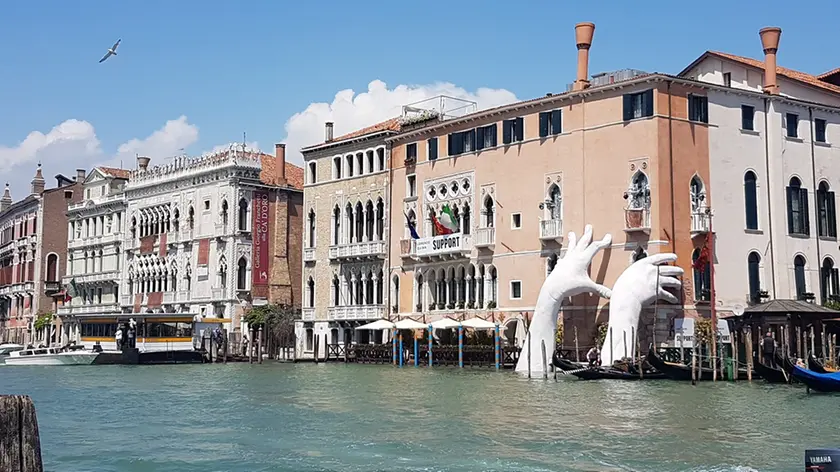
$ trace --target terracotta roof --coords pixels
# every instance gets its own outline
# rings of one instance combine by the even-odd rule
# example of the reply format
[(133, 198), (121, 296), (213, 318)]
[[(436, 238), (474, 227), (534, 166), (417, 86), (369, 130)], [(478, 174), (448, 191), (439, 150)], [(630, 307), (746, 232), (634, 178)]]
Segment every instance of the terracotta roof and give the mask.
[(836, 68), (816, 76), (819, 79), (823, 79), (827, 77), (831, 76), (835, 74), (840, 73), (840, 68)]
[(395, 117), (373, 125), (336, 137), (328, 143), (319, 143), (314, 145), (303, 147), (302, 150), (306, 150), (325, 145), (326, 144), (334, 144), (346, 140), (385, 131), (392, 131), (399, 132), (401, 127), (399, 117)]
[[(279, 178), (279, 174), (277, 170), (276, 161), (276, 156), (263, 153), (260, 156), (262, 170), (261, 168), (260, 180), (265, 184), (270, 185), (281, 185), (282, 183)], [(285, 164), (286, 178), (286, 182), (290, 187), (301, 190), (303, 189), (304, 179), (304, 173), (303, 168), (287, 162)]]
[(302, 190), (304, 185), (304, 172), (303, 168), (287, 162), (286, 165), (286, 178), (289, 185), (290, 186), (296, 189)]
[(115, 168), (109, 167), (100, 166), (96, 168), (101, 172), (105, 174), (116, 178), (123, 179), (129, 179), (130, 171), (126, 169)]
[[(807, 84), (834, 93), (840, 93), (840, 87), (820, 80), (819, 77), (813, 75), (783, 67), (777, 66), (777, 74), (786, 78)], [(710, 54), (756, 68), (760, 69), (764, 69), (764, 62), (759, 60), (716, 51), (709, 51), (705, 54)]]

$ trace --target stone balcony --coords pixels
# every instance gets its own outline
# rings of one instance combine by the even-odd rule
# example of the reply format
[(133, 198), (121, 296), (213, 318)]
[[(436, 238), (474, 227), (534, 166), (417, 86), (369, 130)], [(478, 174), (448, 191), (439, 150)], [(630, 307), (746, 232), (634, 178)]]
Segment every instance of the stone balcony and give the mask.
[(111, 234), (92, 236), (85, 236), (68, 241), (68, 249), (74, 249), (91, 246), (98, 246), (118, 243), (122, 242), (124, 235), (121, 233), (111, 233)]
[(625, 210), (625, 227), (624, 231), (627, 233), (641, 232), (646, 233), (650, 233), (651, 228), (650, 215), (650, 209), (634, 208), (629, 208)]
[(303, 308), (302, 311), (302, 320), (305, 321), (314, 321), (316, 316), (316, 309), (314, 308)]
[(62, 277), (62, 283), (65, 285), (69, 284), (71, 280), (75, 279), (77, 283), (92, 283), (111, 282), (115, 284), (119, 282), (120, 272), (119, 270), (109, 270), (107, 271), (103, 271), (81, 274), (74, 274)]
[(690, 230), (692, 237), (704, 234), (711, 232), (711, 212), (706, 209), (700, 209), (692, 212), (691, 217), (691, 230)]
[(406, 258), (413, 258), (416, 253), (416, 240), (412, 239), (404, 239), (400, 241), (400, 253), (401, 257)]
[(478, 248), (493, 248), (495, 245), (495, 227), (487, 227), (485, 228), (480, 228), (476, 229), (474, 237), (474, 246)]
[(315, 262), (316, 260), (316, 248), (312, 247), (308, 247), (310, 248), (304, 248), (303, 255), (303, 261), (306, 262)]
[(385, 305), (362, 305), (358, 306), (330, 307), (328, 311), (328, 320), (332, 321), (347, 320), (371, 320), (384, 318), (386, 314)]
[(540, 221), (540, 240), (545, 241), (561, 241), (563, 238), (563, 229), (562, 220), (558, 219), (549, 219)]
[(73, 306), (75, 305), (67, 305), (59, 307), (57, 311), (57, 315), (80, 315), (91, 314), (118, 313), (121, 311), (120, 306), (115, 303), (110, 303), (106, 304), (92, 304)]
[(357, 243), (345, 244), (330, 246), (329, 251), (329, 257), (331, 260), (342, 259), (367, 259), (384, 258), (386, 254), (386, 243), (383, 241), (367, 241)]

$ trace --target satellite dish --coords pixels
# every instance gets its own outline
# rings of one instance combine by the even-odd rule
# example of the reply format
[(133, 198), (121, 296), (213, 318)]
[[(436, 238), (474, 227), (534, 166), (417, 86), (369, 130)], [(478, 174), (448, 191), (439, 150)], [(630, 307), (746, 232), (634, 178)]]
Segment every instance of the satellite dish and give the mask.
[(745, 307), (739, 304), (734, 306), (732, 311), (735, 316), (739, 316), (743, 315), (745, 308)]

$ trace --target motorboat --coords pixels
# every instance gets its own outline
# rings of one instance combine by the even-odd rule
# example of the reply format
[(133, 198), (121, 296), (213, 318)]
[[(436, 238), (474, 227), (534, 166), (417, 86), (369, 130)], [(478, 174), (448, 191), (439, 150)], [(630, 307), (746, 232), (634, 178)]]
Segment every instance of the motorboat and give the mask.
[(58, 347), (43, 347), (13, 351), (6, 359), (5, 365), (91, 365), (99, 354), (99, 353), (86, 350), (83, 346), (70, 346), (66, 348)]
[(12, 352), (19, 351), (25, 349), (25, 346), (19, 344), (9, 343), (4, 344), (0, 344), (0, 364), (4, 364), (5, 359), (9, 357)]

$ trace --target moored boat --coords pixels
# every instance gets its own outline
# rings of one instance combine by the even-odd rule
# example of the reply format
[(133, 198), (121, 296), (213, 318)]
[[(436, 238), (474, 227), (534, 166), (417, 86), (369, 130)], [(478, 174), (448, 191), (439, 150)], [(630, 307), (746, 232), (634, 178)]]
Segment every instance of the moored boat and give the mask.
[(652, 371), (645, 371), (641, 377), (637, 372), (635, 373), (627, 372), (619, 369), (611, 368), (603, 368), (602, 367), (585, 369), (572, 372), (573, 375), (583, 380), (628, 380), (632, 381), (639, 380), (663, 379), (667, 377), (660, 372)]
[(12, 352), (19, 351), (25, 349), (25, 346), (19, 344), (7, 343), (5, 344), (0, 344), (0, 364), (4, 364), (5, 359), (9, 357)]
[[(692, 380), (692, 367), (684, 364), (669, 362), (664, 360), (658, 356), (652, 345), (646, 359), (651, 366), (658, 371), (663, 373), (666, 377), (675, 380), (689, 381)], [(701, 381), (714, 380), (714, 373), (711, 368), (702, 366), (697, 366), (696, 380)], [(738, 369), (737, 379), (747, 379), (747, 373), (746, 369)], [(718, 371), (718, 379), (724, 380), (724, 374)], [(759, 374), (754, 371), (753, 378), (760, 378)]]
[(834, 373), (838, 371), (835, 369), (825, 367), (818, 359), (812, 355), (808, 357), (808, 369), (814, 372), (819, 373)]
[(818, 373), (795, 365), (791, 373), (794, 378), (811, 389), (820, 392), (840, 392), (840, 372), (826, 373)]
[(5, 364), (10, 366), (17, 365), (39, 365), (43, 366), (50, 365), (91, 365), (100, 353), (86, 351), (83, 346), (72, 346), (67, 349), (56, 347), (50, 347), (30, 349), (26, 349), (12, 352), (6, 360)]
[(789, 374), (781, 368), (773, 366), (769, 366), (763, 363), (757, 355), (754, 359), (754, 369), (767, 383), (789, 383), (790, 379)]
[(552, 357), (552, 362), (554, 366), (564, 371), (572, 371), (581, 369), (587, 367), (587, 363), (578, 363), (564, 358), (556, 351)]

